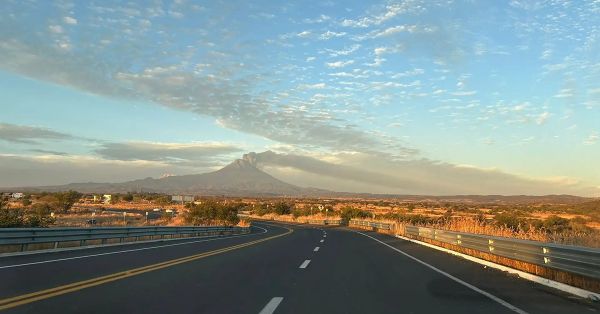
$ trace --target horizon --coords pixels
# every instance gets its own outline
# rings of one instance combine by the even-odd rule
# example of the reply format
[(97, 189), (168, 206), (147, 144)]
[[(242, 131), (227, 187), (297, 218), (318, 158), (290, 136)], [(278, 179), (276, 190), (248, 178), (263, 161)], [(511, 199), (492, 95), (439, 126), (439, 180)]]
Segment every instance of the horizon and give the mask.
[(465, 195), (571, 195), (600, 198), (600, 139), (600, 29), (597, 20), (600, 2), (570, 3), (519, 2), (487, 3), (406, 0), (402, 1), (305, 3), (235, 2), (200, 3), (177, 1), (148, 5), (143, 2), (105, 2), (100, 5), (65, 1), (4, 2), (0, 6), (0, 150), (0, 188), (60, 185), (78, 182), (123, 182), (166, 174), (179, 175), (207, 173), (221, 168), (242, 156), (273, 177), (292, 185), (353, 193), (442, 196)]
[[(575, 197), (592, 199), (600, 199), (600, 197), (576, 195), (570, 194), (395, 194), (383, 193), (353, 192), (334, 190), (324, 190), (333, 194), (316, 196), (304, 195), (303, 197), (326, 197), (334, 199), (363, 199), (364, 195), (368, 195), (367, 199), (371, 199), (370, 195), (376, 199), (381, 199), (378, 197), (390, 197), (393, 199), (401, 197), (412, 197), (425, 198), (429, 197), (438, 198), (448, 197), (452, 198), (459, 197), (463, 197), (467, 198), (474, 197), (499, 197), (503, 198), (520, 197), (532, 197), (536, 198), (551, 197)], [(194, 173), (177, 175), (169, 174), (163, 174), (158, 177), (151, 177), (139, 178), (134, 180), (115, 182), (71, 182), (64, 185), (41, 186), (4, 187), (0, 187), (0, 192), (12, 191), (27, 192), (35, 193), (52, 191), (43, 189), (43, 188), (54, 187), (58, 187), (81, 184), (120, 184), (134, 181), (151, 179), (154, 180), (160, 180), (172, 177), (189, 176), (197, 176), (220, 171), (221, 170), (240, 161), (248, 161), (245, 156), (256, 153), (250, 152), (214, 171), (199, 173)], [(240, 192), (240, 194), (225, 196), (234, 198), (243, 197), (255, 198), (256, 197), (263, 198), (267, 196), (258, 196), (248, 192)], [(211, 194), (186, 192), (179, 194), (210, 196), (224, 196), (217, 193)], [(266, 198), (292, 198), (295, 196), (285, 195), (274, 195)], [(269, 175), (260, 167), (250, 161), (250, 166)], [(158, 192), (154, 191), (147, 193), (156, 194), (172, 194), (174, 193)], [(298, 186), (301, 188), (315, 188), (310, 186)], [(138, 193), (137, 191), (132, 190), (126, 193)], [(342, 196), (334, 194), (351, 194)], [(95, 193), (89, 193), (83, 192), (83, 194), (97, 194)], [(143, 187), (139, 192), (143, 194)], [(67, 189), (60, 189), (60, 191), (67, 191)]]

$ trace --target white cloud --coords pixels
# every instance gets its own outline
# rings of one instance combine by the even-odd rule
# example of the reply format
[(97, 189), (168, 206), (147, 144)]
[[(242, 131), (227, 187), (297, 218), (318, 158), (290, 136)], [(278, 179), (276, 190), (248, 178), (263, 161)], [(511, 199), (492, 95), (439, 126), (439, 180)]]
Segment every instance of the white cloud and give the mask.
[(74, 25), (76, 25), (78, 22), (78, 20), (74, 18), (69, 16), (65, 16), (64, 18), (63, 16), (63, 22), (67, 24)]
[(379, 56), (376, 56), (373, 62), (374, 63), (368, 63), (365, 65), (372, 67), (378, 67), (382, 65), (386, 60), (386, 59)]
[(385, 54), (397, 53), (403, 51), (403, 46), (401, 45), (398, 45), (394, 46), (387, 46), (377, 47), (373, 50), (375, 55), (377, 56), (381, 56)]
[(541, 125), (545, 123), (548, 119), (550, 117), (550, 113), (546, 111), (546, 112), (541, 113), (535, 120), (536, 124)]
[(379, 25), (390, 20), (399, 15), (406, 13), (418, 12), (424, 10), (424, 9), (420, 4), (415, 1), (408, 0), (400, 3), (396, 3), (388, 5), (385, 8), (381, 13), (373, 15), (367, 16), (357, 19), (344, 19), (340, 25), (347, 27), (352, 27), (365, 28), (374, 25)]
[(551, 58), (552, 56), (553, 50), (551, 49), (545, 49), (540, 57), (540, 59), (545, 60), (547, 60)]
[(368, 78), (368, 76), (366, 75), (354, 73), (346, 72), (337, 72), (335, 73), (329, 73), (328, 75), (336, 77), (341, 77), (358, 78)]
[(309, 24), (322, 23), (330, 20), (332, 18), (329, 16), (321, 14), (319, 17), (311, 19), (309, 18), (304, 19), (303, 22)]
[(308, 38), (312, 33), (309, 31), (303, 31), (297, 34), (297, 36), (301, 38)]
[(316, 58), (311, 56), (312, 57), (307, 57), (305, 61), (307, 62), (311, 62), (315, 60), (316, 60)]
[(48, 27), (51, 32), (56, 34), (60, 34), (64, 32), (63, 27), (59, 25), (51, 25)]
[[(424, 74), (425, 72), (424, 70), (419, 68), (415, 68), (415, 69), (402, 72), (394, 74), (391, 78), (396, 79), (404, 77), (408, 77), (420, 75)], [(441, 90), (437, 90), (433, 93), (436, 94), (438, 94), (442, 92)]]
[(600, 133), (594, 131), (584, 140), (583, 144), (586, 145), (593, 145), (597, 143), (600, 139)]
[(565, 89), (561, 89), (556, 95), (553, 96), (556, 98), (566, 98), (573, 97), (574, 95), (574, 90), (569, 88), (563, 88)]
[(351, 46), (350, 47), (338, 50), (326, 49), (324, 50), (328, 52), (331, 57), (345, 56), (350, 54), (358, 50), (361, 46), (360, 44), (355, 44)]
[(327, 40), (332, 38), (336, 38), (345, 36), (348, 33), (344, 32), (338, 32), (328, 31), (322, 34), (321, 34), (319, 38), (322, 40)]
[(332, 68), (341, 68), (350, 65), (354, 63), (354, 60), (349, 60), (347, 61), (339, 61), (326, 63), (326, 66)]
[(373, 37), (381, 37), (388, 36), (399, 33), (404, 32), (413, 33), (417, 31), (417, 26), (415, 25), (399, 25), (397, 26), (391, 27), (384, 30), (376, 33)]
[(301, 89), (322, 89), (326, 88), (326, 84), (324, 83), (318, 83), (314, 84), (303, 84), (298, 87)]
[(169, 11), (168, 14), (172, 17), (178, 19), (180, 19), (184, 17), (184, 14), (180, 12), (176, 11)]
[(452, 95), (457, 96), (472, 96), (478, 93), (476, 92), (478, 91), (456, 91), (458, 92), (453, 92)]

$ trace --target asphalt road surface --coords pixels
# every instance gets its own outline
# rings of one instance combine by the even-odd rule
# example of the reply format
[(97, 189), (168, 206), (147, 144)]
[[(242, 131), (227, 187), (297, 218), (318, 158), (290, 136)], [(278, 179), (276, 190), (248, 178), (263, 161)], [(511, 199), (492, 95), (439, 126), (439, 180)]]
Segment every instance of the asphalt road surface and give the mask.
[(313, 313), (600, 313), (600, 307), (596, 304), (480, 265), (451, 255), (386, 235), (341, 228), (304, 226), (256, 222), (251, 234), (207, 239), (190, 239), (7, 257), (0, 257), (0, 312), (15, 313)]

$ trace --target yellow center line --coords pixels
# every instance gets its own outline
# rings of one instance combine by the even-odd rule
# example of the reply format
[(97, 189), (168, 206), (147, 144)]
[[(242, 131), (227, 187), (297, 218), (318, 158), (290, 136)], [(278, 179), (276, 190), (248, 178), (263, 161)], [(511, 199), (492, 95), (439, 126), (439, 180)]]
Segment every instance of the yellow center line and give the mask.
[(0, 300), (0, 310), (3, 310), (30, 303), (60, 295), (96, 286), (153, 271), (196, 260), (249, 246), (291, 234), (294, 229), (285, 228), (289, 230), (285, 233), (224, 248), (198, 254), (175, 259), (137, 268), (86, 280), (81, 281), (27, 294)]

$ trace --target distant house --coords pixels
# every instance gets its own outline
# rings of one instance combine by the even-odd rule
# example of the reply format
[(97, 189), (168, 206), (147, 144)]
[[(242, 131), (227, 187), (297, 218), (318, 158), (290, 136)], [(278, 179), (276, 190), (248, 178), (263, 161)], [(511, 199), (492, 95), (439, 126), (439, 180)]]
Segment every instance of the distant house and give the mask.
[(11, 197), (14, 199), (20, 199), (24, 197), (24, 193), (18, 192), (14, 192), (16, 193), (12, 193)]
[(194, 201), (194, 196), (192, 195), (172, 195), (171, 197), (171, 201), (174, 202), (188, 203)]
[(112, 199), (112, 195), (108, 194), (106, 194), (102, 196), (102, 201), (106, 204), (110, 204), (110, 203)]

